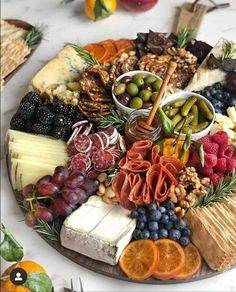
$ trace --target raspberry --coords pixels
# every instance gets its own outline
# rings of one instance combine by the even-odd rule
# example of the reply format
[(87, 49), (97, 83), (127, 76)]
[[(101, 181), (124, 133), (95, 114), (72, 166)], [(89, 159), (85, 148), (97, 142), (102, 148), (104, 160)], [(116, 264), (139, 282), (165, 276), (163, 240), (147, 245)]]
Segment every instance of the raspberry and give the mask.
[(231, 159), (227, 160), (227, 170), (230, 175), (233, 171), (234, 170), (236, 169), (236, 156), (232, 157)]
[(203, 146), (204, 152), (209, 154), (213, 154), (217, 156), (218, 153), (219, 145), (215, 143), (204, 143)]
[(199, 157), (197, 152), (193, 152), (193, 153), (192, 157), (191, 162), (193, 165), (197, 165), (200, 161)]
[(224, 174), (227, 168), (226, 167), (226, 158), (218, 158), (216, 166), (215, 165), (214, 170), (218, 172), (223, 174), (223, 172)]
[(213, 142), (214, 142), (220, 145), (221, 144), (228, 144), (228, 134), (226, 132), (222, 131), (220, 131), (216, 132), (213, 136), (212, 134), (212, 138)]
[(216, 155), (212, 154), (205, 153), (204, 156), (204, 167), (208, 168), (209, 167), (214, 167), (217, 163), (217, 159)]
[(218, 185), (220, 180), (221, 180), (222, 176), (221, 175), (217, 173), (212, 173), (214, 174), (210, 175), (210, 179), (213, 184), (214, 187), (218, 187), (216, 186)]
[(199, 173), (203, 175), (204, 176), (210, 177), (211, 174), (212, 176), (213, 172), (213, 168), (209, 167), (199, 167), (198, 169)]
[(218, 157), (220, 158), (224, 158), (228, 159), (232, 157), (233, 155), (233, 149), (232, 147), (227, 145), (228, 144), (223, 144), (221, 145), (220, 145), (218, 153)]
[(198, 140), (198, 142), (203, 143), (201, 144), (207, 143), (211, 143), (212, 141), (212, 136), (211, 135), (207, 135), (203, 137)]

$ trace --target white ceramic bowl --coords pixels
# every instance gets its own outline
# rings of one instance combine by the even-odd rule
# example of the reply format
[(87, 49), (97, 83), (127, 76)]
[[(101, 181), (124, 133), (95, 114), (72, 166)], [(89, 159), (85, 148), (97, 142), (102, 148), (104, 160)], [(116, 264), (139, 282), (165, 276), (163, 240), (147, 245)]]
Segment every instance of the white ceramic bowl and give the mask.
[[(213, 106), (210, 102), (209, 100), (208, 100), (203, 96), (199, 94), (192, 92), (186, 92), (182, 91), (184, 92), (179, 92), (171, 95), (165, 98), (161, 103), (161, 105), (162, 107), (167, 104), (171, 102), (175, 101), (179, 99), (187, 99), (191, 96), (196, 96), (200, 99), (203, 99), (207, 104), (211, 110), (213, 114), (213, 119), (209, 125), (203, 130), (199, 132), (195, 133), (192, 134), (192, 140), (197, 140), (207, 135), (210, 131), (215, 119), (215, 111)], [(187, 135), (184, 134), (181, 134), (182, 139), (183, 138)]]
[[(113, 92), (115, 85), (118, 82), (124, 77), (126, 76), (130, 76), (132, 77), (137, 74), (144, 74), (146, 76), (153, 76), (160, 80), (163, 80), (160, 77), (154, 74), (147, 71), (135, 70), (136, 71), (131, 71), (124, 74), (118, 77), (112, 86), (112, 93), (113, 99), (118, 109), (120, 109), (125, 115), (129, 115), (133, 110), (136, 110), (129, 107), (125, 106), (119, 102)], [(166, 93), (165, 92), (163, 97), (164, 97)], [(141, 108), (140, 110), (142, 110)]]

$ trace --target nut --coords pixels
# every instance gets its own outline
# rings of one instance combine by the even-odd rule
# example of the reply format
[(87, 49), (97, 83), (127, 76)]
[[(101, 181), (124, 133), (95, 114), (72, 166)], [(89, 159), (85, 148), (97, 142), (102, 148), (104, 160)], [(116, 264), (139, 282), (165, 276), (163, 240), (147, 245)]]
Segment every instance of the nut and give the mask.
[(105, 196), (103, 196), (102, 199), (106, 204), (110, 204), (110, 206), (113, 202), (112, 199), (108, 198)]
[(99, 182), (102, 183), (107, 179), (107, 175), (104, 171), (103, 173), (100, 173), (98, 177)]
[(105, 195), (103, 194), (98, 191), (97, 190), (96, 194), (101, 197)]
[(110, 186), (106, 188), (105, 192), (105, 196), (108, 198), (114, 198), (115, 197), (115, 193), (112, 188), (111, 186)]
[(101, 194), (105, 194), (106, 189), (104, 185), (104, 184), (101, 183), (99, 186), (98, 190)]

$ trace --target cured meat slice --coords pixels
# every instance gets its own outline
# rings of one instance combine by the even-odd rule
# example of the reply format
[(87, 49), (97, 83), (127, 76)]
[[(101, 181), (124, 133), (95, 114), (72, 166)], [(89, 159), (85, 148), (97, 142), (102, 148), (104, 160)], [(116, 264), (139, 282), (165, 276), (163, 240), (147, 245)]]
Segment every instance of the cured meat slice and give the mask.
[(129, 161), (126, 155), (125, 157), (123, 157), (120, 161), (118, 165), (120, 169), (125, 170), (127, 169), (127, 165)]
[(127, 148), (125, 140), (123, 136), (120, 136), (118, 140), (119, 144), (119, 147), (124, 154), (127, 150)]
[(101, 128), (97, 131), (100, 132), (101, 132), (101, 131), (105, 133), (106, 133), (110, 140), (111, 136), (112, 138), (114, 134), (117, 130), (112, 126), (108, 126), (110, 127)]
[(170, 156), (161, 156), (160, 159), (160, 163), (165, 166), (167, 164), (171, 164), (176, 168), (178, 172), (184, 168), (184, 166), (182, 162), (178, 159)]
[(92, 142), (92, 145), (98, 149), (104, 149), (104, 145), (102, 140), (101, 137), (97, 134), (93, 134), (89, 136)]
[(150, 150), (153, 144), (154, 143), (150, 140), (140, 140), (142, 141), (138, 141), (134, 143), (131, 149), (132, 149), (138, 152), (141, 152)]
[(128, 149), (127, 156), (128, 160), (143, 160), (143, 155), (142, 157), (141, 153), (137, 152), (132, 149), (130, 149), (129, 151)]
[(82, 126), (81, 132), (85, 135), (89, 135), (89, 133), (90, 133), (93, 126), (92, 122), (91, 124), (90, 122), (87, 126), (86, 124), (86, 127), (84, 127)]
[(84, 134), (79, 134), (74, 140), (74, 145), (77, 150), (77, 151), (85, 153), (89, 152), (91, 148), (92, 144), (92, 142), (88, 136)]
[(131, 160), (127, 163), (127, 167), (126, 169), (131, 172), (136, 173), (140, 173), (147, 172), (150, 167), (151, 167), (151, 163), (149, 161), (145, 160)]
[(97, 179), (97, 178), (100, 173), (100, 172), (94, 169), (94, 167), (92, 167), (88, 170), (87, 174), (87, 177), (91, 179)]
[(109, 138), (107, 134), (101, 131), (97, 133), (101, 138), (105, 149), (106, 148), (109, 146)]
[(67, 147), (67, 152), (69, 157), (71, 157), (77, 154), (78, 153), (77, 149), (76, 149), (73, 141), (71, 141), (69, 145)]
[(71, 159), (70, 166), (69, 168), (73, 170), (76, 169), (80, 170), (85, 171), (90, 167), (91, 161), (89, 157), (86, 154), (82, 153), (78, 153)]
[(131, 173), (129, 175), (129, 182), (131, 186), (131, 190), (129, 196), (129, 200), (133, 202), (136, 206), (139, 206), (144, 204), (141, 192), (142, 190), (143, 181), (140, 175), (139, 174), (135, 174)]
[(68, 141), (67, 140), (67, 145), (69, 145), (72, 141), (78, 134), (79, 133), (79, 129), (77, 128), (76, 127), (72, 134)]
[(82, 120), (84, 121), (79, 121), (75, 123), (72, 127), (72, 129), (74, 129), (84, 124), (90, 123), (86, 120)]
[(120, 136), (120, 135), (116, 129), (115, 128), (116, 132), (115, 135), (111, 138), (110, 136), (109, 140), (109, 144), (112, 145), (116, 144), (117, 143)]
[(150, 157), (151, 164), (155, 164), (159, 163), (160, 158), (159, 154), (160, 150), (160, 146), (159, 145), (155, 145), (152, 149), (151, 154), (151, 159)]
[(113, 167), (114, 162), (114, 158), (111, 152), (110, 152), (106, 150), (99, 150), (95, 152), (92, 157), (92, 161), (95, 169), (102, 172), (108, 170), (112, 165)]
[(119, 162), (122, 156), (122, 151), (118, 149), (116, 149), (112, 151), (108, 150), (113, 154), (115, 161), (115, 162)]

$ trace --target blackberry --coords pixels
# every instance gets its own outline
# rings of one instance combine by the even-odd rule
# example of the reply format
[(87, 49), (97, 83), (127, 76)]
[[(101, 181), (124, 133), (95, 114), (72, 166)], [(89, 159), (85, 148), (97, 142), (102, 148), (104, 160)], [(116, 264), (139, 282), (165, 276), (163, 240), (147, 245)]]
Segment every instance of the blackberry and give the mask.
[(48, 109), (44, 107), (40, 107), (36, 109), (35, 114), (35, 118), (39, 121), (44, 124), (50, 125), (53, 121), (54, 117), (54, 114)]
[(32, 130), (33, 124), (36, 123), (32, 120), (30, 119), (26, 121), (25, 122), (24, 130), (27, 132), (33, 132), (33, 128)]
[(67, 135), (67, 130), (65, 128), (61, 127), (56, 127), (52, 129), (51, 134), (54, 138), (61, 139), (65, 139)]
[(35, 109), (35, 105), (30, 102), (25, 102), (21, 104), (20, 105), (18, 109), (17, 114), (18, 114), (23, 118), (21, 119), (26, 120), (32, 117), (33, 114)]
[(50, 130), (50, 126), (45, 124), (43, 124), (39, 122), (38, 122), (34, 124), (33, 123), (32, 129), (35, 133), (44, 135), (49, 134)]
[(70, 118), (74, 118), (72, 117), (76, 114), (76, 110), (74, 106), (73, 105), (69, 105), (68, 103), (67, 108), (67, 112)]
[(60, 102), (55, 103), (53, 104), (53, 108), (52, 109), (53, 113), (59, 115), (57, 114), (67, 115), (68, 113), (68, 109), (67, 104)]
[(73, 123), (75, 123), (79, 121), (85, 120), (85, 117), (78, 111), (76, 111), (73, 117)]
[(21, 103), (21, 104), (27, 102), (29, 102), (36, 105), (37, 104), (39, 104), (41, 100), (41, 97), (35, 92), (31, 91), (29, 92), (22, 98)]
[(71, 129), (72, 125), (73, 125), (73, 121), (71, 119), (64, 115), (57, 115), (56, 117), (55, 115), (54, 121), (54, 125), (57, 127), (63, 127), (67, 129)]
[(13, 114), (12, 120), (11, 118), (10, 125), (11, 129), (16, 130), (23, 130), (25, 124), (21, 117), (19, 115), (15, 114), (14, 116)]

